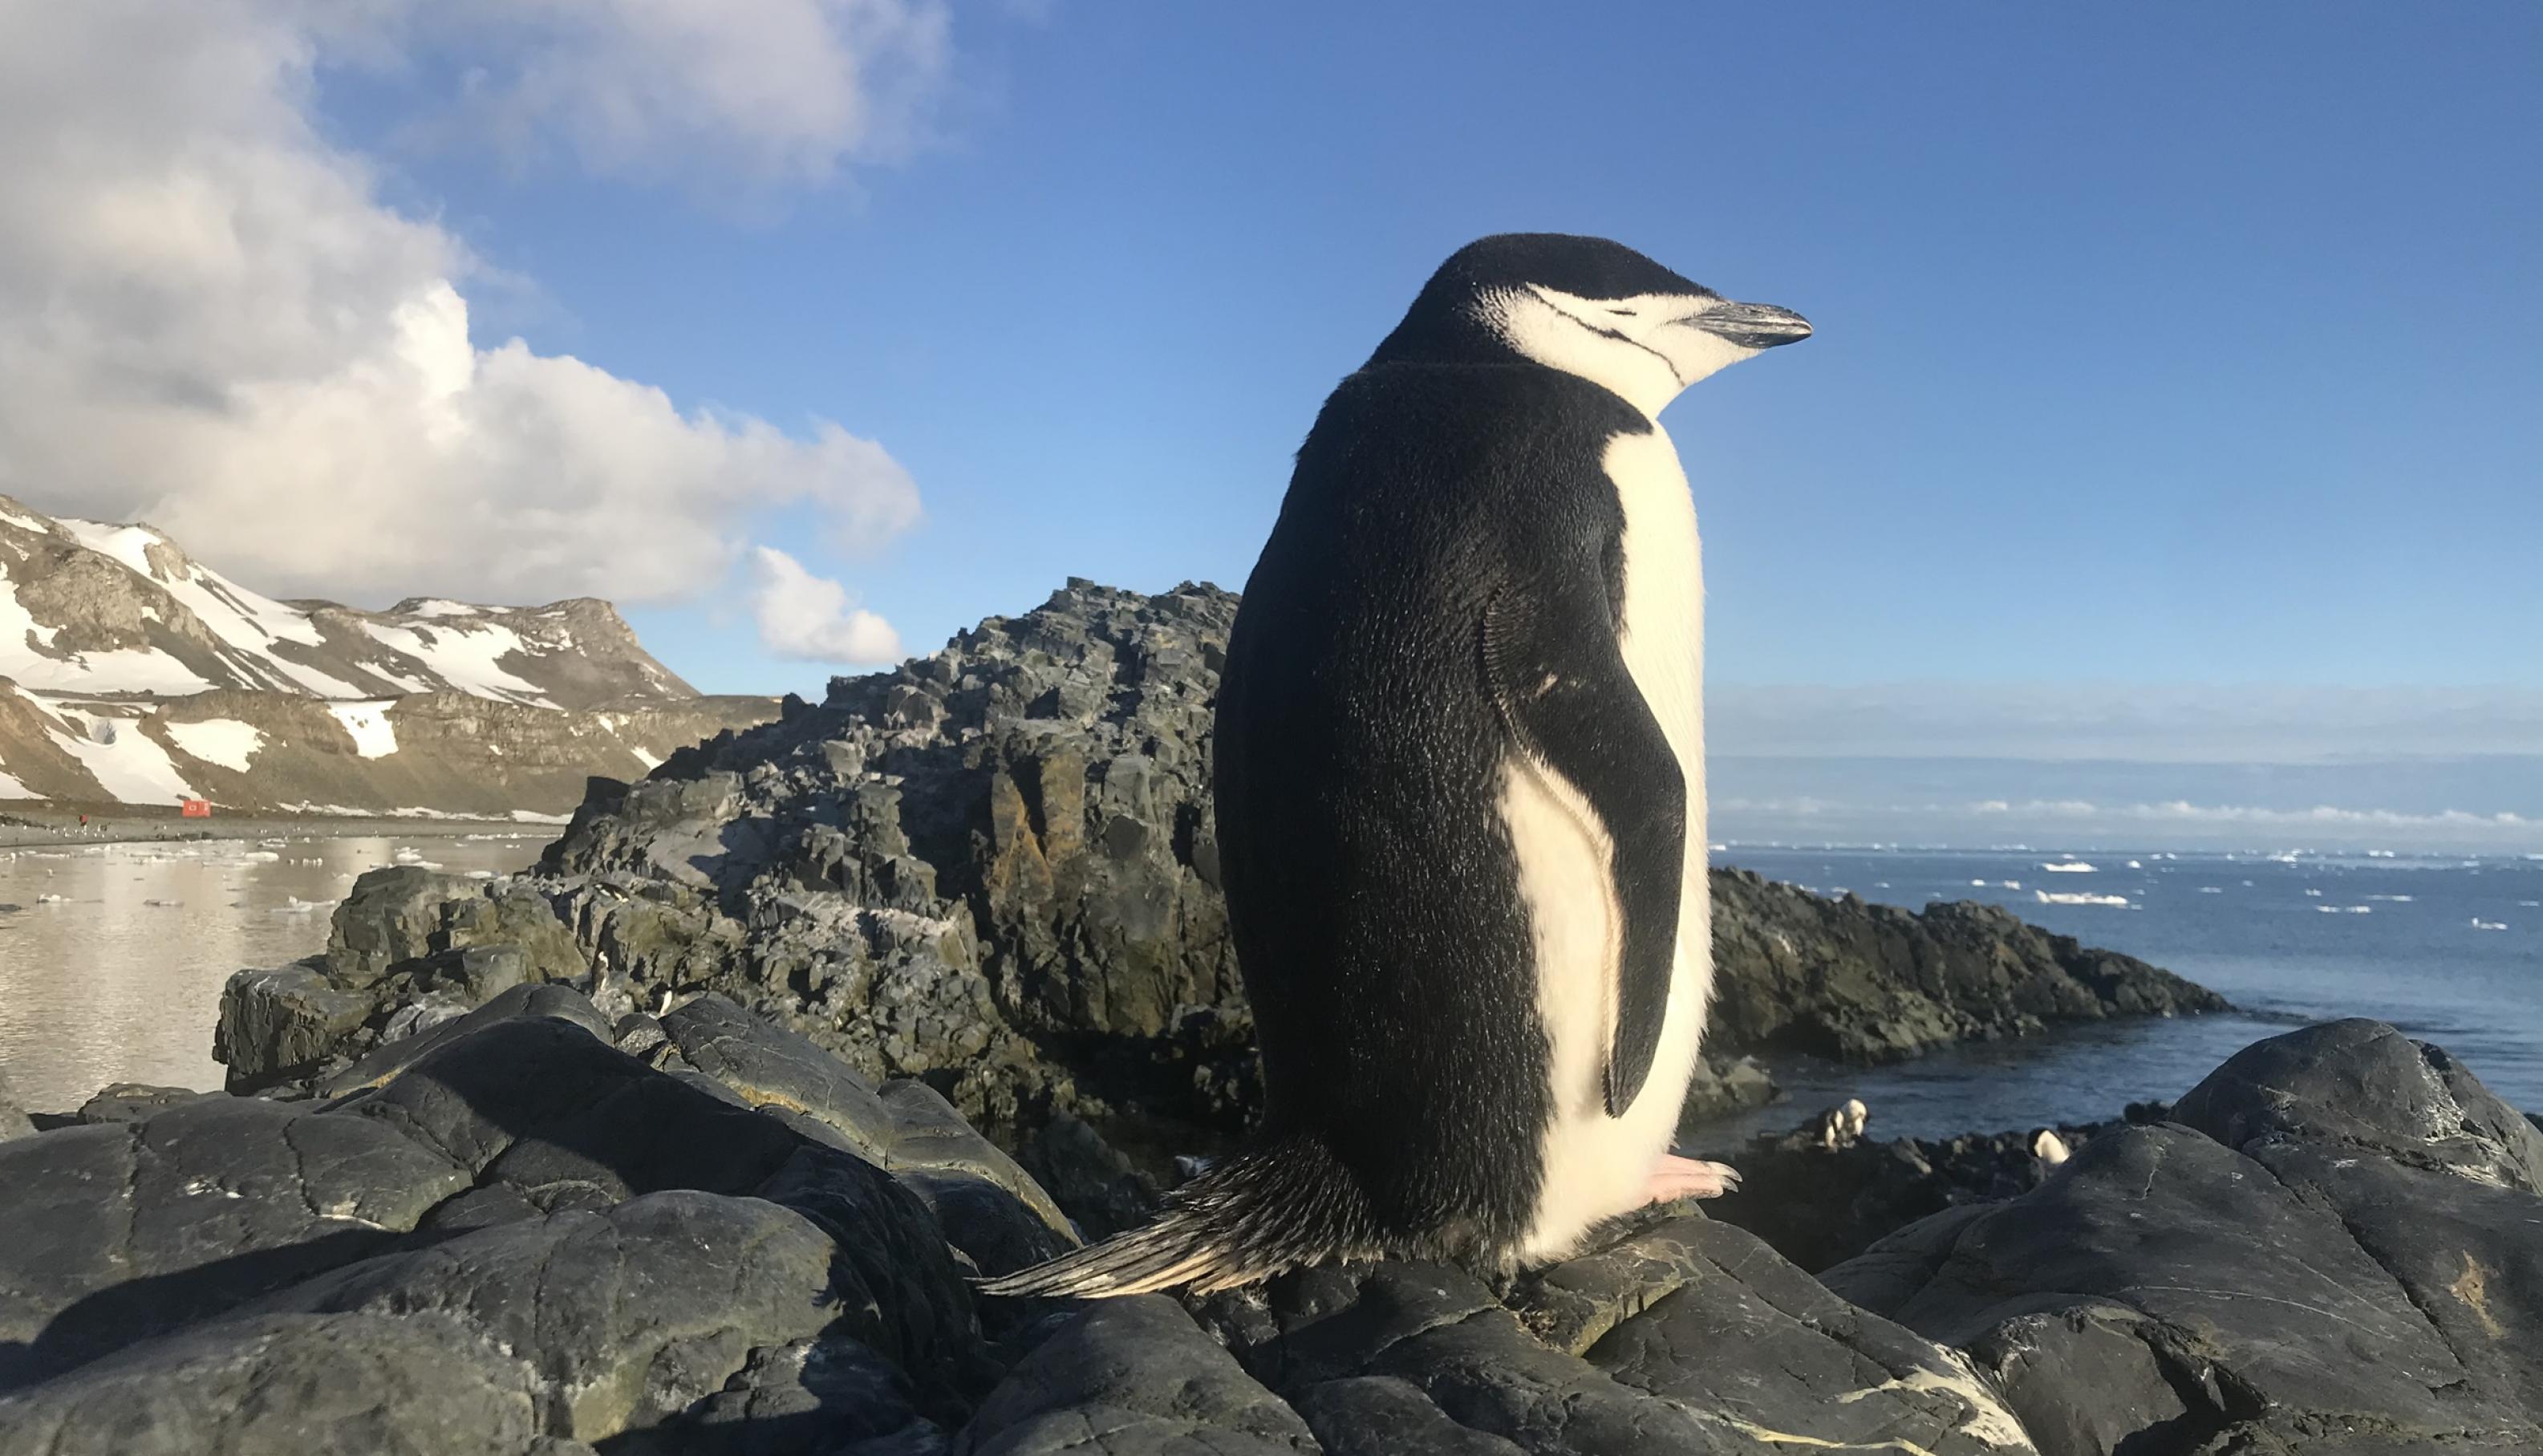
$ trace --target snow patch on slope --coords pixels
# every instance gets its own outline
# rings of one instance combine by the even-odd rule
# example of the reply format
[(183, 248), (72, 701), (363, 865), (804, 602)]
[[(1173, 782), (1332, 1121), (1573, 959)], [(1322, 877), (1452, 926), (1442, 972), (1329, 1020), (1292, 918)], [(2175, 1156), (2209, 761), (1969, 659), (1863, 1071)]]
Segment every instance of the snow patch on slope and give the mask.
[(525, 650), (520, 637), (509, 628), (490, 623), (462, 627), (440, 626), (414, 630), (368, 622), (362, 625), (370, 636), (396, 651), (417, 659), (457, 690), (475, 695), (555, 709), (538, 685), (516, 677), (498, 666), (498, 658)]
[(44, 797), (27, 789), (23, 783), (4, 770), (0, 770), (0, 800), (39, 800)]
[(330, 711), (345, 728), (353, 741), (357, 755), (366, 758), (384, 757), (397, 752), (396, 734), (388, 717), (391, 700), (373, 700), (364, 702), (330, 704)]
[(166, 726), (167, 734), (183, 752), (196, 759), (240, 772), (247, 772), (256, 752), (262, 748), (265, 736), (262, 730), (247, 723), (228, 718), (187, 723), (171, 723)]
[(143, 734), (132, 720), (99, 718), (82, 725), (71, 719), (72, 730), (56, 732), (57, 740), (96, 779), (107, 797), (120, 803), (165, 805), (183, 799), (199, 797), (159, 743)]

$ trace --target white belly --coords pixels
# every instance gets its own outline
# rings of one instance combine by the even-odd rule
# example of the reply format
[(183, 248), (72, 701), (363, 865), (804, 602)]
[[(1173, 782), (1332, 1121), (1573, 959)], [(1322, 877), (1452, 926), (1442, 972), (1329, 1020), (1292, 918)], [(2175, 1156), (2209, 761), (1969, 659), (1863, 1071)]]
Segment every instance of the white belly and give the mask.
[(1656, 424), (1648, 435), (1619, 435), (1603, 461), (1624, 504), (1624, 611), (1619, 643), (1627, 667), (1675, 753), (1687, 791), (1687, 839), (1671, 988), (1653, 1065), (1637, 1098), (1619, 1118), (1606, 1114), (1603, 1079), (1614, 1024), (1623, 918), (1614, 893), (1609, 841), (1583, 797), (1563, 779), (1515, 755), (1505, 767), (1501, 808), (1511, 835), (1537, 958), (1538, 1007), (1550, 1043), (1552, 1116), (1542, 1144), (1540, 1203), (1520, 1256), (1532, 1262), (1562, 1258), (1595, 1223), (1643, 1204), (1654, 1164), (1668, 1149), (1696, 1058), (1712, 974), (1701, 708), (1702, 594), (1699, 542), (1691, 498), (1671, 441)]

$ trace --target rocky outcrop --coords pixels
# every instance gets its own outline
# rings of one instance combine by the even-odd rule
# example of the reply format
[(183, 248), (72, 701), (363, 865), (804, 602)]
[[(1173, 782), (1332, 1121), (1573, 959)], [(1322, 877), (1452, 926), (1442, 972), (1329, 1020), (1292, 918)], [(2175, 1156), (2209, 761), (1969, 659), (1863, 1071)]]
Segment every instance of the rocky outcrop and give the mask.
[(1905, 1228), (1824, 1276), (1835, 1292), (1969, 1353), (2044, 1452), (2194, 1451), (2543, 1450), (2543, 1137), (2444, 1053), (2376, 1023), (2353, 1021), (2308, 1029), (2248, 1047), (2181, 1100), (2170, 1122), (2126, 1128), (2095, 1139), (2038, 1189), (2007, 1202), (1955, 1209)]
[[(780, 721), (680, 751), (642, 782), (597, 781), (535, 876), (504, 886), (447, 885), (474, 930), (374, 927), (387, 906), (443, 892), (410, 877), (393, 894), (367, 881), (338, 914), (338, 946), (393, 940), (405, 960), (357, 965), (335, 948), (320, 966), (241, 976), (225, 1001), (223, 1048), (236, 1089), (334, 1075), (411, 1018), (451, 1016), (512, 969), (489, 966), (491, 980), (447, 959), (458, 949), (535, 936), (522, 977), (575, 984), (614, 1018), (712, 991), (808, 1037), (870, 1079), (922, 1078), (1014, 1149), (1081, 1160), (1043, 1167), (1056, 1181), (1116, 1206), (1079, 1205), (1099, 1223), (1120, 1216), (1127, 1185), (1096, 1147), (1121, 1140), (1151, 1183), (1172, 1173), (1171, 1154), (1210, 1152), (1240, 1132), (1260, 1101), (1250, 1022), (1226, 930), (1209, 787), (1209, 733), (1218, 667), (1237, 599), (1203, 584), (1149, 597), (1076, 581), (1031, 614), (985, 621), (936, 654), (873, 676), (835, 680), (823, 705), (792, 704)], [(1807, 893), (1725, 870), (1715, 875), (1720, 1011), (1689, 1103), (1693, 1116), (1765, 1101), (1773, 1084), (1747, 1051), (1797, 1047), (1862, 1058), (1898, 1056), (1961, 1037), (2022, 1035), (2055, 1021), (2210, 1010), (2222, 1000), (2152, 966), (2039, 931), (1985, 906), (1940, 905), (1920, 915)], [(1038, 1130), (1063, 1112), (1084, 1124), (1051, 1146)]]
[(1016, 1267), (1073, 1240), (1045, 1193), (923, 1082), (874, 1083), (816, 1045), (714, 996), (613, 1021), (573, 990), (524, 983), (464, 1017), (377, 1048), (358, 1084), (328, 1102), (131, 1097), (132, 1119), (58, 1128), (0, 1145), (0, 1452), (718, 1452), (1060, 1456), (1060, 1452), (1590, 1456), (1811, 1450), (2061, 1455), (2531, 1451), (2543, 1442), (2543, 1138), (2441, 1052), (2365, 1022), (2308, 1029), (2243, 1052), (2158, 1121), (2106, 1130), (2018, 1198), (1947, 1211), (1814, 1281), (1747, 1230), (1670, 1205), (1620, 1223), (1575, 1259), (1509, 1280), (1414, 1261), (1315, 1267), (1226, 1295), (1079, 1304), (975, 1299), (966, 1276)]
[(1892, 1061), (1956, 1041), (2030, 1035), (2056, 1023), (2141, 1015), (2165, 1016), (2227, 1009), (2223, 998), (2137, 959), (2032, 927), (1995, 904), (1939, 901), (1916, 913), (1844, 895), (1830, 899), (1742, 871), (1717, 871), (1713, 877), (1718, 980), (1710, 1035), (1732, 1046), (1801, 1050), (1853, 1062)]

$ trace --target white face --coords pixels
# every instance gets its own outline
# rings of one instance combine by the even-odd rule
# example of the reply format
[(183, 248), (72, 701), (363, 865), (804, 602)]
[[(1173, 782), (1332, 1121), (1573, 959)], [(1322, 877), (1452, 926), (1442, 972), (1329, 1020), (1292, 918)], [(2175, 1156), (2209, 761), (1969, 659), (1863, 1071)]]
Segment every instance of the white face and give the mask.
[(1533, 283), (1486, 294), (1478, 310), (1485, 324), (1527, 359), (1596, 382), (1654, 418), (1687, 386), (1761, 351), (1698, 328), (1694, 322), (1715, 308), (1738, 306), (1707, 295), (1649, 294), (1620, 299), (1591, 299)]

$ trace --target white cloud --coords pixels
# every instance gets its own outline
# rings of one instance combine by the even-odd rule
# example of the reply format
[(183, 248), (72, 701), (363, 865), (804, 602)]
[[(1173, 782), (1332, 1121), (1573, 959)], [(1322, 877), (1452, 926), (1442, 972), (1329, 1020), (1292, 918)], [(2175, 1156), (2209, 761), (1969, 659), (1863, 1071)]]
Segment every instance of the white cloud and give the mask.
[[(464, 287), (488, 273), (454, 233), (384, 204), (371, 164), (322, 135), (310, 113), (321, 65), (339, 55), (377, 63), (412, 30), (485, 49), (490, 80), (526, 135), (556, 133), (587, 164), (632, 173), (639, 159), (724, 165), (775, 179), (817, 180), (899, 126), (868, 68), (933, 45), (907, 84), (923, 88), (941, 65), (942, 18), (929, 4), (552, 0), (533, 6), (305, 3), (301, 0), (83, 0), (0, 4), (0, 490), (60, 513), (149, 519), (224, 570), (269, 591), (377, 601), (417, 591), (518, 602), (586, 593), (640, 601), (689, 596), (720, 581), (741, 553), (752, 516), (780, 505), (809, 506), (843, 547), (881, 541), (917, 518), (913, 483), (883, 447), (821, 421), (795, 434), (748, 415), (677, 407), (660, 391), (514, 341), (482, 347), (470, 339)], [(773, 65), (760, 92), (742, 78)], [(860, 49), (860, 25), (884, 37)]]
[(763, 648), (780, 658), (846, 664), (887, 663), (902, 656), (898, 634), (884, 618), (870, 611), (853, 607), (845, 588), (837, 581), (813, 575), (788, 553), (764, 546), (752, 550), (753, 609)]
[(518, 161), (566, 148), (589, 170), (629, 179), (705, 185), (825, 183), (846, 163), (904, 156), (921, 137), (950, 63), (950, 13), (942, 0), (461, 0), (414, 10), (412, 23), (421, 38), (454, 50), (467, 66), (463, 95), (438, 131), (493, 139)]

